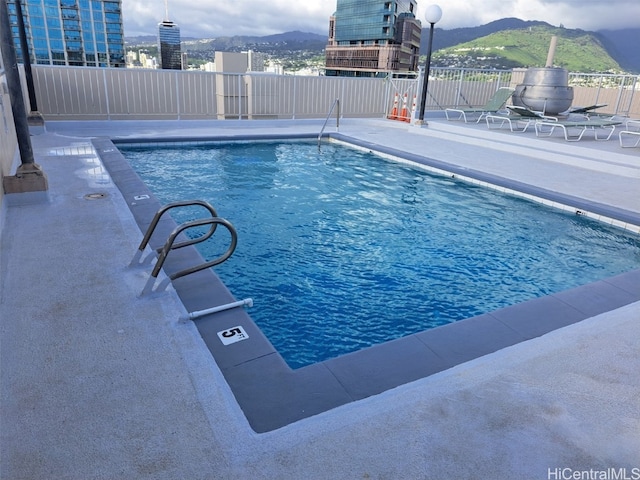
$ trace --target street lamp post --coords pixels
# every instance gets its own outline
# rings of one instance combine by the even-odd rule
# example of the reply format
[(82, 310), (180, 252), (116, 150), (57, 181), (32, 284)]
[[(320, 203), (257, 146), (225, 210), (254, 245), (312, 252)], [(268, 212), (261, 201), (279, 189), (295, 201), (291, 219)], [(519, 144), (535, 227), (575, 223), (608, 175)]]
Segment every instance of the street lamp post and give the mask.
[(431, 5), (426, 9), (425, 18), (430, 25), (429, 39), (427, 56), (424, 69), (424, 73), (422, 85), (421, 99), (419, 116), (418, 117), (418, 124), (425, 124), (424, 119), (425, 110), (429, 76), (433, 41), (434, 25), (442, 18), (442, 9), (437, 5)]

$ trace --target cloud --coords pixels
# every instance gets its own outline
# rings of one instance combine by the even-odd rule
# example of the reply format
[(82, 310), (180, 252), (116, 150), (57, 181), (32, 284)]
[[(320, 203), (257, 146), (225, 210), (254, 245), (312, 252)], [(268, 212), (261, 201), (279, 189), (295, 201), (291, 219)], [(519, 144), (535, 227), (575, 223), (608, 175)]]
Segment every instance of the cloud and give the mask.
[[(179, 26), (183, 37), (211, 37), (242, 35), (253, 35), (260, 36), (296, 30), (326, 35), (328, 31), (329, 16), (335, 11), (337, 0), (307, 0), (296, 2), (289, 0), (169, 0), (169, 18)], [(568, 28), (578, 28), (595, 31), (605, 29), (640, 28), (640, 0), (438, 0), (444, 14), (437, 27), (448, 29), (481, 25), (506, 17), (544, 21), (556, 26), (563, 25)], [(159, 0), (122, 0), (125, 36), (146, 35), (156, 35), (158, 23), (164, 19), (165, 13), (164, 3)], [(430, 4), (438, 1), (420, 0), (417, 15), (424, 24), (423, 11)]]
[[(443, 17), (437, 26), (447, 29), (482, 25), (501, 18), (514, 17), (523, 20), (537, 20), (546, 22), (556, 26), (563, 25), (568, 28), (577, 28), (596, 31), (606, 29), (640, 28), (640, 1), (635, 0), (493, 0), (450, 0), (443, 3)], [(418, 7), (418, 17), (422, 19), (422, 9)]]
[[(324, 34), (328, 32), (329, 17), (335, 9), (336, 0), (315, 0), (300, 2), (292, 2), (288, 0), (236, 0), (231, 2), (206, 0), (169, 0), (169, 18), (179, 26), (183, 36), (204, 37), (243, 35), (251, 35), (262, 36), (296, 30)], [(124, 27), (126, 36), (147, 34), (152, 36), (156, 31), (156, 26), (164, 17), (164, 4), (156, 0), (123, 0)]]

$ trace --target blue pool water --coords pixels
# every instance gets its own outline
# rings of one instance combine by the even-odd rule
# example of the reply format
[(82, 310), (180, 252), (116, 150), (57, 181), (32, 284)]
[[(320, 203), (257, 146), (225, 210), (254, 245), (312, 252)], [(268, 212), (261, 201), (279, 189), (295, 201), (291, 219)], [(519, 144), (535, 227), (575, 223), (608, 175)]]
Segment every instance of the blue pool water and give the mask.
[[(121, 148), (125, 156), (162, 203), (194, 198), (207, 200), (238, 229), (239, 245), (230, 260), (214, 269), (237, 298), (253, 297), (254, 305), (248, 312), (292, 368), (296, 368), (420, 331), (577, 286), (640, 267), (640, 238), (594, 221), (443, 176), (439, 176), (382, 159), (374, 155), (332, 144), (324, 145), (320, 154), (314, 142), (226, 144), (208, 147)], [(228, 239), (224, 231), (200, 250), (207, 259), (226, 250)], [(176, 213), (179, 222), (201, 217), (201, 210)]]

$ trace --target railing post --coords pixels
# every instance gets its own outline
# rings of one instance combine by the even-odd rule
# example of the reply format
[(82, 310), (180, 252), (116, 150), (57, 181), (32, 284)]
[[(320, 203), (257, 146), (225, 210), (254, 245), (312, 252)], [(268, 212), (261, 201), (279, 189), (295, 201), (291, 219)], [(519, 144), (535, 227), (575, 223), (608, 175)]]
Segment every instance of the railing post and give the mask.
[[(341, 82), (340, 86), (339, 95), (336, 97), (339, 98), (345, 98), (345, 87), (346, 77), (344, 77)], [(338, 115), (340, 114), (339, 101), (338, 99)]]
[(107, 120), (111, 120), (111, 110), (109, 107), (109, 90), (107, 87), (107, 73), (106, 68), (102, 68), (102, 84), (104, 88), (104, 98), (105, 104), (107, 108)]
[(179, 83), (180, 81), (179, 75), (184, 71), (182, 70), (176, 70), (174, 71), (174, 75), (176, 90), (176, 103), (177, 119), (181, 121), (181, 110), (180, 91), (181, 91)]
[(384, 102), (382, 110), (382, 118), (386, 118), (389, 104), (390, 106), (391, 96), (391, 90), (393, 86), (390, 76), (392, 75), (389, 73), (387, 73), (386, 80), (386, 85)]
[(243, 95), (242, 76), (241, 74), (237, 74), (238, 84), (238, 104), (239, 120), (242, 120), (242, 109)]
[(459, 100), (461, 96), (463, 80), (464, 76), (464, 69), (460, 69), (459, 76), (458, 85), (456, 91), (456, 95), (455, 102), (454, 106), (457, 107), (459, 106)]
[(292, 112), (291, 117), (294, 121), (296, 117), (297, 97), (297, 77), (295, 74), (293, 77), (293, 89), (292, 87), (293, 93), (293, 97)]
[(638, 81), (640, 78), (640, 76), (635, 76), (633, 77), (632, 78), (632, 82), (630, 93), (631, 91), (630, 96), (628, 104), (628, 108), (627, 113), (631, 115), (631, 107), (633, 106), (633, 102), (635, 94)]
[(594, 102), (594, 104), (597, 104), (600, 96), (600, 94), (602, 87), (603, 76), (601, 75), (600, 75), (598, 87), (596, 91), (596, 98)]
[(617, 114), (620, 110), (620, 105), (622, 98), (624, 90), (625, 78), (626, 80), (625, 76), (621, 75), (620, 84), (619, 83), (618, 94), (616, 100), (615, 108), (614, 112)]

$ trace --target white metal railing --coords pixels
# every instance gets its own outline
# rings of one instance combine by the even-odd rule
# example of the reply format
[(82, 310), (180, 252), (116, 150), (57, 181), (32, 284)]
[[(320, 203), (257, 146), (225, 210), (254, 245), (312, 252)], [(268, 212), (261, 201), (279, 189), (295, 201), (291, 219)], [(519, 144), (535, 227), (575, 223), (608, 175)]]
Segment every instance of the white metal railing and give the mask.
[(607, 104), (607, 108), (602, 108), (608, 112), (630, 116), (638, 116), (640, 112), (640, 75), (604, 75), (575, 73), (569, 75), (569, 86), (573, 87), (574, 93), (574, 104), (579, 105)]
[[(337, 98), (341, 98), (341, 116), (346, 117), (384, 117), (391, 111), (395, 94), (408, 96), (409, 102), (417, 95), (419, 79), (289, 76), (260, 73), (232, 74), (208, 72), (52, 66), (33, 65), (33, 73), (39, 109), (46, 119), (271, 119), (325, 118), (327, 106)], [(483, 105), (498, 88), (518, 85), (522, 82), (525, 70), (489, 70), (454, 68), (431, 68), (426, 110)], [(574, 89), (574, 105), (607, 104), (606, 112), (640, 117), (640, 75), (607, 75), (574, 73), (569, 75), (569, 83)]]

